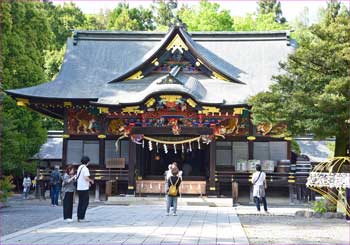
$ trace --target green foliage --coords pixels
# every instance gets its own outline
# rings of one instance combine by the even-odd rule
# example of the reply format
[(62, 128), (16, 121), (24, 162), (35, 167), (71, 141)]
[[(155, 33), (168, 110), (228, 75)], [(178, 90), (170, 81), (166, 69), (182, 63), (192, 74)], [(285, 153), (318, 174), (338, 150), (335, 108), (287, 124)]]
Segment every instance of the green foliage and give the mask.
[(258, 3), (258, 14), (261, 15), (271, 14), (274, 16), (274, 20), (277, 22), (282, 24), (286, 22), (286, 20), (282, 15), (281, 5), (279, 1), (275, 0), (259, 0)]
[(255, 31), (276, 30), (285, 30), (290, 29), (289, 25), (286, 23), (281, 24), (275, 21), (275, 14), (273, 13), (268, 13), (264, 14), (258, 14), (260, 15), (252, 14), (248, 14), (244, 17), (237, 16), (233, 17), (233, 29), (236, 31)]
[(327, 208), (325, 200), (321, 200), (313, 202), (313, 210), (317, 213), (323, 213), (327, 212)]
[(77, 29), (83, 29), (86, 20), (85, 16), (81, 10), (77, 7), (76, 7), (74, 3), (65, 3), (62, 5), (53, 5), (51, 2), (43, 4), (43, 6), (46, 10), (48, 17), (48, 22), (50, 23), (52, 32), (54, 33), (55, 40), (56, 41), (52, 42), (54, 49), (60, 50), (66, 42), (67, 38), (72, 35), (72, 30)]
[(155, 28), (153, 24), (152, 15), (152, 11), (148, 9), (145, 9), (141, 7), (137, 8), (130, 8), (128, 4), (121, 3), (108, 15), (108, 29), (115, 30), (122, 30), (126, 31), (139, 30), (139, 31), (152, 30)]
[(292, 139), (291, 144), (291, 150), (299, 155), (301, 154), (300, 146), (299, 145), (295, 139)]
[(322, 21), (309, 27), (304, 36), (300, 36), (298, 49), (288, 57), (288, 61), (281, 64), (281, 68), (285, 70), (285, 73), (274, 77), (276, 83), (270, 86), (270, 91), (261, 93), (250, 99), (249, 103), (253, 105), (254, 123), (267, 122), (275, 123), (282, 122), (287, 124), (290, 132), (294, 135), (301, 135), (312, 132), (317, 138), (336, 137), (336, 143), (335, 156), (345, 155), (346, 135), (347, 131), (345, 121), (348, 117), (349, 113), (348, 109), (350, 104), (350, 81), (349, 77), (350, 57), (349, 53), (350, 47), (350, 16), (348, 10), (339, 8), (336, 15), (334, 8), (334, 3), (330, 3)]
[(233, 31), (233, 23), (232, 19), (228, 10), (220, 10), (220, 5), (216, 3), (211, 3), (205, 0), (202, 0), (198, 6), (193, 7), (189, 7), (184, 5), (177, 13), (181, 20), (186, 23), (189, 31)]
[[(39, 84), (47, 80), (43, 67), (45, 62), (44, 57), (44, 50), (51, 45), (53, 38), (53, 34), (48, 23), (46, 12), (42, 7), (42, 3), (30, 2), (1, 2), (1, 9), (3, 16), (2, 44), (3, 52), (3, 89), (27, 87)], [(46, 136), (46, 130), (43, 129), (39, 114), (17, 106), (15, 101), (5, 95), (3, 103), (3, 130), (2, 167), (4, 174), (13, 174), (17, 176), (21, 175), (23, 167), (27, 160), (31, 157), (38, 151), (41, 144), (44, 143)]]
[(157, 30), (167, 30), (169, 23), (171, 23), (172, 19), (172, 11), (168, 4), (163, 0), (161, 0), (156, 3), (157, 4), (152, 4), (151, 8), (153, 12), (154, 20)]
[(9, 196), (10, 198), (13, 194), (12, 190), (16, 187), (15, 186), (13, 183), (13, 177), (11, 176), (5, 176), (1, 179), (0, 180), (0, 201), (4, 203), (5, 202), (6, 202)]

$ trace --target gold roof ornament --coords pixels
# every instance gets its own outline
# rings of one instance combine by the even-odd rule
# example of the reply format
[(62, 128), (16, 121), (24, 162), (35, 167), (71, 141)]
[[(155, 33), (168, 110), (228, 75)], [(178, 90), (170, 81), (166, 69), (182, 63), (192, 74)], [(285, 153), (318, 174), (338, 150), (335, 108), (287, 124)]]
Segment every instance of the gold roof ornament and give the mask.
[(214, 71), (213, 70), (211, 78), (220, 80), (225, 81), (229, 81), (227, 78), (220, 74)]
[(173, 53), (177, 50), (179, 50), (182, 54), (184, 49), (185, 50), (187, 51), (188, 49), (187, 45), (185, 43), (179, 35), (180, 34), (176, 34), (172, 41), (169, 44), (166, 48), (167, 51), (171, 50), (171, 53)]
[(196, 107), (197, 103), (193, 100), (190, 98), (189, 98), (186, 100), (189, 105), (194, 108)]
[(109, 108), (107, 107), (98, 107), (100, 115), (102, 113), (108, 113), (109, 112)]
[(148, 107), (148, 108), (152, 106), (156, 101), (154, 98), (150, 98), (147, 102), (145, 102), (146, 107)]
[(233, 110), (234, 114), (241, 115), (243, 112), (244, 108), (234, 108)]
[(144, 111), (139, 109), (141, 108), (138, 106), (128, 106), (130, 107), (126, 107), (122, 108), (122, 113), (131, 113), (140, 114), (144, 113)]
[(137, 72), (126, 79), (127, 80), (138, 80), (143, 78), (144, 77), (142, 71), (139, 71)]
[(20, 98), (16, 98), (17, 102), (17, 104), (16, 102), (17, 106), (21, 106), (25, 107), (29, 105), (29, 99)]
[(203, 106), (202, 113), (206, 115), (210, 114), (208, 113), (214, 113), (212, 114), (216, 113), (220, 113), (220, 108), (207, 106)]
[(72, 107), (72, 102), (68, 101), (65, 101), (64, 103), (64, 107)]
[(161, 95), (160, 98), (168, 102), (175, 102), (183, 97), (180, 95)]

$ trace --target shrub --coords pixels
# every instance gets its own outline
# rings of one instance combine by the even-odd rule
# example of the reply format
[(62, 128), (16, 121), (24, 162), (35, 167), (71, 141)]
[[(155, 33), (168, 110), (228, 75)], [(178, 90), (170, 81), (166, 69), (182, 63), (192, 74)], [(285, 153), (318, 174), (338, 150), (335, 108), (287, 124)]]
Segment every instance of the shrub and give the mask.
[(317, 213), (323, 213), (327, 212), (327, 208), (326, 203), (324, 200), (319, 200), (321, 201), (315, 201), (313, 204), (313, 210)]
[(13, 195), (13, 194), (12, 190), (16, 187), (15, 186), (13, 183), (13, 177), (11, 176), (4, 176), (0, 181), (0, 201), (2, 202), (6, 202), (8, 198), (9, 197)]

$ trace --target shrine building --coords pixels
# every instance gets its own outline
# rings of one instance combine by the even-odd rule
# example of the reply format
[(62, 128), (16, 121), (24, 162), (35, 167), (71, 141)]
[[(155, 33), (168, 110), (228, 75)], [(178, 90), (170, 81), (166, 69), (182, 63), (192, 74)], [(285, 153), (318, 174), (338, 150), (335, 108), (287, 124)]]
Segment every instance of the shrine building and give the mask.
[(291, 150), (290, 138), (286, 138), (281, 134), (286, 125), (273, 126), (269, 124), (253, 125), (251, 119), (251, 109), (247, 102), (250, 97), (262, 91), (266, 91), (272, 82), (272, 76), (280, 74), (279, 62), (284, 61), (294, 49), (287, 31), (249, 32), (188, 32), (182, 23), (178, 22), (166, 33), (150, 32), (77, 31), (67, 41), (67, 48), (60, 72), (54, 80), (36, 86), (6, 91), (18, 104), (64, 122), (62, 164), (63, 169), (67, 164), (78, 164), (83, 154), (91, 159), (90, 169), (99, 191), (104, 189), (106, 182), (117, 184), (117, 193), (155, 194), (164, 193), (164, 172), (172, 162), (177, 162), (183, 174), (182, 194), (207, 195), (220, 195), (229, 189), (233, 180), (241, 186), (250, 186), (249, 178), (257, 163), (261, 163), (266, 172), (270, 186), (289, 187), (294, 184), (290, 168)]

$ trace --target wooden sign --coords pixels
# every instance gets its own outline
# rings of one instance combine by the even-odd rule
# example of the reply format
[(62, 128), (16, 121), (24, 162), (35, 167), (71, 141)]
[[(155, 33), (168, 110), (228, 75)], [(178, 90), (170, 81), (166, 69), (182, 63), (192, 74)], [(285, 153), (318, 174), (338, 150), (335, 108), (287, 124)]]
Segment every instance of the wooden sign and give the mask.
[(107, 160), (106, 161), (106, 168), (125, 168), (125, 158), (112, 158)]

